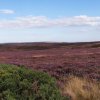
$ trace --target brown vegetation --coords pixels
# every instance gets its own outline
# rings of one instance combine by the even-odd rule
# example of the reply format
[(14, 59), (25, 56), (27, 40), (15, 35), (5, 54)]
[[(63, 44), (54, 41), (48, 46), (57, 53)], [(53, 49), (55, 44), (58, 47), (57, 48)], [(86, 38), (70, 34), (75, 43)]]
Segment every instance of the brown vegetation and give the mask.
[(0, 47), (0, 63), (14, 64), (17, 65), (23, 65), (28, 67), (31, 68), (44, 71), (44, 72), (48, 72), (51, 75), (55, 77), (62, 82), (62, 78), (65, 77), (66, 77), (70, 74), (72, 74), (78, 76), (86, 76), (95, 80), (100, 80), (100, 42), (93, 42), (91, 43), (29, 43), (11, 44), (1, 44)]
[(67, 79), (67, 83), (66, 84), (63, 92), (65, 93), (63, 94), (66, 94), (70, 96), (71, 96), (72, 100), (100, 100), (100, 82), (95, 82), (90, 80), (90, 79), (75, 77), (76, 76), (71, 76)]

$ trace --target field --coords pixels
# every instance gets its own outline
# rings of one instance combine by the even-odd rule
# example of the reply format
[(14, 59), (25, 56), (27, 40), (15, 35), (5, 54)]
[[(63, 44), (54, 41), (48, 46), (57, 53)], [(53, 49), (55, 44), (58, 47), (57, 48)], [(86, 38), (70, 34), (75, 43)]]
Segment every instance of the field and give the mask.
[(48, 73), (53, 76), (61, 82), (64, 76), (65, 77), (66, 77), (71, 74), (73, 75), (80, 76), (85, 76), (93, 79), (100, 80), (100, 42), (91, 42), (89, 43), (31, 43), (7, 44), (1, 44), (0, 47), (0, 63), (12, 64), (17, 65), (23, 65), (30, 68), (38, 70), (41, 70)]
[[(66, 96), (70, 97), (72, 98), (68, 100), (99, 100), (100, 98), (100, 42), (90, 42), (86, 43), (22, 43), (4, 44), (0, 44), (0, 62), (1, 66), (3, 66), (3, 65), (10, 68), (9, 64), (20, 66), (27, 67), (30, 69), (35, 70), (42, 71), (47, 73), (53, 77), (55, 77), (57, 80), (57, 87), (59, 87), (61, 93)], [(9, 96), (13, 97), (11, 92), (7, 90), (6, 93), (8, 93), (9, 95), (5, 94), (8, 98)], [(4, 73), (1, 69), (1, 76), (3, 76), (2, 73)], [(40, 79), (44, 79), (40, 74)], [(2, 98), (4, 93), (2, 91)], [(5, 68), (5, 67), (1, 67), (2, 68), (6, 69)], [(57, 98), (60, 98), (56, 96), (56, 100)], [(27, 74), (27, 71), (24, 72)], [(13, 81), (16, 79), (15, 77)], [(10, 83), (11, 85), (11, 81), (9, 81)], [(27, 85), (25, 81), (24, 83)], [(63, 100), (63, 98), (61, 97), (62, 99), (60, 100)], [(6, 65), (4, 64), (8, 64), (9, 65)], [(13, 71), (12, 75), (14, 73)], [(9, 74), (4, 74), (7, 75)], [(2, 80), (1, 83), (3, 82)], [(51, 96), (46, 96), (49, 97)]]

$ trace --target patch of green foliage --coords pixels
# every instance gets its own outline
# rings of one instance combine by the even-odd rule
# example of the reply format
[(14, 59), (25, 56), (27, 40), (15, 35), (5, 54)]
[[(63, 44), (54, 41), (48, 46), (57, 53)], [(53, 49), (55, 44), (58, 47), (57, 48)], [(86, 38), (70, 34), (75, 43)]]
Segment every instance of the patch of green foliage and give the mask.
[(14, 65), (0, 64), (0, 100), (68, 100), (67, 97), (65, 97), (61, 96), (59, 89), (57, 88), (55, 79), (50, 76), (46, 73), (35, 71), (22, 67), (19, 67)]

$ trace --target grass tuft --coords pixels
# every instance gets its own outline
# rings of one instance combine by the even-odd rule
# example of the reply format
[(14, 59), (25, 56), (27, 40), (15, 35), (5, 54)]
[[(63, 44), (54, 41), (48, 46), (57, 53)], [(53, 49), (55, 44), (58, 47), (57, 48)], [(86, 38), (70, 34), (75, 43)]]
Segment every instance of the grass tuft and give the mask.
[(96, 82), (89, 80), (85, 78), (81, 78), (73, 76), (70, 76), (68, 79), (68, 80), (65, 86), (64, 93), (70, 96), (71, 96), (72, 100), (100, 100), (100, 82)]

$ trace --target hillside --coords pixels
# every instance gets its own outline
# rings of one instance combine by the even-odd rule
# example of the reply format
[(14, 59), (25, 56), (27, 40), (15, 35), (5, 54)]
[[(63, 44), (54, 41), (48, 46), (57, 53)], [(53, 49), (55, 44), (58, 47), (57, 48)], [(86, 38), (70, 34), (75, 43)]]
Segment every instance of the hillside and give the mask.
[(61, 81), (61, 78), (65, 76), (65, 77), (71, 74), (79, 76), (87, 76), (87, 77), (99, 80), (100, 78), (100, 42), (88, 42), (84, 43), (22, 43), (4, 44), (0, 44), (0, 63), (4, 63), (18, 65), (23, 65), (33, 69), (41, 70), (48, 73), (53, 76), (57, 79)]

